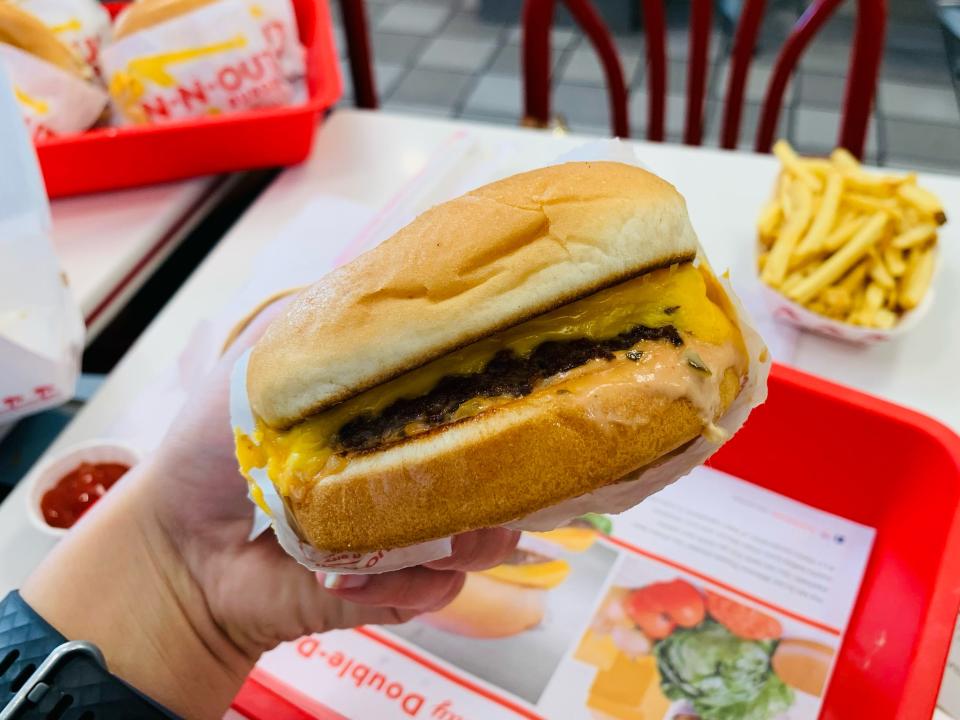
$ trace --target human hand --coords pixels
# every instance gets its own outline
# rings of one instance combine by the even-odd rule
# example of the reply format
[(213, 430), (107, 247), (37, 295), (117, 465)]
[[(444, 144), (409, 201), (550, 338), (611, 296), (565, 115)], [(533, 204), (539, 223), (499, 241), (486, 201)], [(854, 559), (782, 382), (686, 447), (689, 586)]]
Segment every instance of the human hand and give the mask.
[[(180, 713), (193, 717), (221, 715), (260, 654), (280, 643), (306, 634), (367, 624), (402, 623), (420, 613), (439, 609), (454, 599), (464, 583), (464, 572), (498, 565), (515, 546), (518, 534), (501, 529), (481, 530), (454, 537), (452, 556), (427, 565), (379, 575), (320, 575), (306, 570), (282, 550), (272, 532), (248, 542), (253, 513), (245, 481), (238, 472), (229, 420), (229, 373), (235, 360), (252, 344), (279, 309), (276, 305), (263, 312), (240, 337), (174, 423), (156, 453), (130, 474), (86, 516), (23, 589), (27, 601), (71, 638), (94, 640), (105, 652), (112, 669), (141, 690)], [(121, 623), (116, 631), (76, 618), (77, 593), (94, 593), (102, 605), (103, 583), (114, 584), (119, 574), (125, 582), (114, 590), (119, 612), (133, 614), (130, 620), (149, 636), (137, 647)], [(56, 591), (73, 575), (71, 603), (57, 601)], [(123, 594), (140, 597), (149, 592), (150, 602), (124, 602)], [(111, 548), (111, 563), (101, 560), (91, 567), (90, 558), (103, 558), (105, 546)], [(185, 663), (169, 661), (193, 647)], [(151, 658), (165, 665), (161, 674)], [(119, 538), (125, 539), (122, 550), (116, 547)]]

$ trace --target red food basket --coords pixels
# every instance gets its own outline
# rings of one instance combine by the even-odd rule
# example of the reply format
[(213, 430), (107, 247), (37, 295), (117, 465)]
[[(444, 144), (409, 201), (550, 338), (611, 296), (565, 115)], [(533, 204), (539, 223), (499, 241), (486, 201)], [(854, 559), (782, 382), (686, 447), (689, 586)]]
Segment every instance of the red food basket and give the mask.
[[(767, 403), (755, 410), (742, 430), (710, 460), (713, 467), (815, 507), (876, 528), (874, 547), (820, 714), (821, 720), (848, 720), (852, 718), (926, 720), (932, 716), (960, 602), (960, 436), (927, 417), (876, 398), (782, 366), (774, 366)], [(313, 717), (250, 678), (236, 698), (233, 707), (251, 720), (306, 720)], [(341, 717), (333, 711), (322, 720)]]
[[(305, 159), (311, 148), (319, 114), (339, 99), (342, 87), (327, 0), (293, 0), (301, 41), (306, 49), (308, 100), (302, 104), (249, 111), (215, 117), (196, 118), (160, 125), (96, 129), (82, 133), (38, 141), (36, 147), (48, 195), (52, 198), (97, 191), (117, 189), (230, 171), (295, 164)], [(106, 3), (113, 17), (124, 7), (124, 3)]]

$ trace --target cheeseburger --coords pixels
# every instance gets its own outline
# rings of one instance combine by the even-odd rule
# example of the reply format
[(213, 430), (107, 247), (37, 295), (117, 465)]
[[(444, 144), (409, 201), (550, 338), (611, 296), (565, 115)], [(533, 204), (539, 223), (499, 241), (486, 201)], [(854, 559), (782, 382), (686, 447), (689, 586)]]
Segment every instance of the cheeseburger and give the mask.
[(246, 369), (246, 392), (257, 426), (251, 434), (236, 433), (241, 470), (263, 467), (283, 500), (288, 522), (304, 542), (330, 552), (372, 552), (406, 546), (478, 528), (501, 525), (608, 486), (679, 451), (702, 434), (710, 435), (747, 380), (748, 357), (734, 309), (722, 288), (698, 257), (698, 245), (681, 196), (667, 182), (634, 166), (612, 162), (567, 163), (513, 176), (432, 208), (376, 248), (337, 269), (297, 296), (252, 349)]

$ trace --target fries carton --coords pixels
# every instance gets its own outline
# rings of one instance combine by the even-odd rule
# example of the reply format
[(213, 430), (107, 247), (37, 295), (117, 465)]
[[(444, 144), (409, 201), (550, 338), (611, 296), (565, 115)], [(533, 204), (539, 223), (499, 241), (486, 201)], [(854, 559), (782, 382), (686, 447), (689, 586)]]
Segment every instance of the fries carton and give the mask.
[(0, 61), (6, 68), (11, 80), (15, 95), (31, 135), (36, 140), (85, 130), (93, 125), (101, 115), (107, 103), (107, 95), (100, 88), (68, 73), (56, 66), (11, 46), (0, 42)]
[(777, 320), (830, 338), (837, 339), (860, 345), (871, 345), (886, 342), (902, 336), (916, 326), (928, 312), (933, 302), (934, 291), (931, 287), (918, 307), (904, 313), (892, 328), (886, 329), (866, 327), (836, 320), (817, 313), (791, 300), (763, 283), (759, 283), (761, 287), (761, 293), (771, 309), (772, 316)]
[(104, 75), (117, 116), (122, 122), (134, 124), (161, 123), (194, 117), (283, 105), (294, 100), (294, 86), (284, 73), (284, 63), (294, 66), (296, 51), (288, 41), (296, 34), (286, 27), (279, 2), (253, 3), (242, 0), (222, 0), (123, 38), (105, 49), (101, 55)]
[(111, 29), (110, 16), (102, 5), (94, 0), (15, 0), (20, 7), (38, 18), (55, 33), (58, 38), (74, 50), (84, 61), (95, 69), (99, 69), (99, 56), (101, 48), (109, 41)]
[(938, 197), (917, 184), (916, 174), (882, 174), (866, 172), (851, 154), (840, 147), (826, 158), (802, 158), (782, 139), (772, 149), (782, 166), (774, 194), (758, 217), (758, 273), (775, 318), (824, 335), (857, 343), (882, 342), (902, 334), (916, 324), (932, 303), (932, 286), (938, 260), (937, 228), (948, 220)]

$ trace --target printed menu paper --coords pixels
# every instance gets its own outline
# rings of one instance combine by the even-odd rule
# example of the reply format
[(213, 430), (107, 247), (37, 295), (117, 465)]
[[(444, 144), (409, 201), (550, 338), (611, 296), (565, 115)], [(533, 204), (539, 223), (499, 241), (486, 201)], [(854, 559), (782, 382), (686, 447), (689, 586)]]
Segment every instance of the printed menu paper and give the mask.
[(470, 575), (462, 595), (448, 608), (395, 628), (371, 627), (312, 636), (283, 645), (261, 658), (253, 680), (315, 717), (382, 718), (571, 718), (621, 720), (801, 720), (817, 717), (869, 557), (875, 530), (802, 504), (710, 468), (699, 468), (686, 478), (619, 516), (583, 518), (553, 532), (526, 534), (516, 555), (498, 568)]

